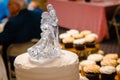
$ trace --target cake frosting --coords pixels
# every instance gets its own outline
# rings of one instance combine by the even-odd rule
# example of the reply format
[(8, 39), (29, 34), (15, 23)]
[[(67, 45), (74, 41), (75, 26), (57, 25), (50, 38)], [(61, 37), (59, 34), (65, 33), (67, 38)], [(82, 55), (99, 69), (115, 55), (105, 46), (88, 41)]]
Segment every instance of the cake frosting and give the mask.
[(74, 53), (68, 51), (62, 50), (63, 54), (60, 56), (56, 58), (51, 60), (52, 59), (48, 60), (42, 60), (38, 62), (31, 61), (29, 57), (28, 53), (25, 53), (20, 55), (16, 58), (14, 63), (16, 74), (17, 80), (79, 80), (79, 63), (78, 56)]
[(115, 72), (116, 72), (116, 68), (112, 66), (104, 66), (100, 68), (100, 72), (106, 74), (111, 74)]

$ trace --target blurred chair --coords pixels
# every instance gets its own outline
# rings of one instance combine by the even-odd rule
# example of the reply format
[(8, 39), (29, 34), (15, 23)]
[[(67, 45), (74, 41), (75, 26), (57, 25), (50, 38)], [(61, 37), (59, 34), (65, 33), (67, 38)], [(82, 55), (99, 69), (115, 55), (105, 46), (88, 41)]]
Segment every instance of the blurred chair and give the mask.
[(2, 46), (0, 44), (0, 80), (8, 80), (8, 79), (5, 66), (1, 55), (2, 51)]
[(8, 47), (7, 51), (9, 62), (8, 60), (8, 65), (10, 74), (11, 75), (9, 76), (14, 78), (15, 77), (14, 66), (14, 61), (17, 56), (28, 51), (26, 50), (32, 46), (37, 43), (38, 39), (32, 39), (31, 41), (23, 43), (18, 43), (12, 44)]
[(117, 39), (120, 46), (120, 6), (118, 6), (115, 11), (113, 15), (112, 20), (107, 23), (109, 23), (109, 27), (112, 27), (110, 28), (114, 27), (116, 32)]

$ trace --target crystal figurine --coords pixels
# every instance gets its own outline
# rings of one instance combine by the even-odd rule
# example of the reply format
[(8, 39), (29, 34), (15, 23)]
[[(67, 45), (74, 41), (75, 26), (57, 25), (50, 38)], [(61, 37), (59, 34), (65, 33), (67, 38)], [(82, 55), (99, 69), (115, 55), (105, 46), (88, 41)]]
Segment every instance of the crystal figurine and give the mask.
[(42, 33), (41, 34), (41, 39), (34, 45), (27, 50), (30, 56), (30, 59), (37, 61), (41, 60), (42, 59), (49, 59), (58, 57), (62, 54), (61, 50), (61, 46), (59, 44), (58, 33), (59, 35), (58, 28), (58, 18), (57, 18), (55, 10), (51, 4), (49, 4), (48, 3), (47, 8), (48, 11), (42, 13), (41, 26)]

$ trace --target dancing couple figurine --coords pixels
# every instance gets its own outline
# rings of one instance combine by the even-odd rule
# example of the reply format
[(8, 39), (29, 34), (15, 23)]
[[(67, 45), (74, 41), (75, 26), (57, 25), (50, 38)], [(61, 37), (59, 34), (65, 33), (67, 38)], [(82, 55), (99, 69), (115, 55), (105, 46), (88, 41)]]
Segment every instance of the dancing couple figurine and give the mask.
[(28, 49), (28, 52), (31, 58), (32, 59), (38, 61), (42, 59), (56, 58), (57, 57), (60, 55), (61, 55), (61, 48), (59, 44), (58, 35), (59, 31), (58, 33), (58, 18), (57, 18), (55, 10), (51, 4), (48, 4), (47, 8), (48, 10), (48, 12), (43, 12), (42, 17), (41, 24), (41, 28), (42, 32), (41, 35), (41, 39), (33, 46)]

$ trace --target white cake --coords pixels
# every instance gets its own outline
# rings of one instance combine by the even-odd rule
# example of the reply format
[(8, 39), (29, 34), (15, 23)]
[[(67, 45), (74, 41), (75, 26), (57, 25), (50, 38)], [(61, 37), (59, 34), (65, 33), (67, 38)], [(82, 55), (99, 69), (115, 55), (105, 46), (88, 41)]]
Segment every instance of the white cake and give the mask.
[(17, 80), (79, 80), (79, 62), (78, 57), (77, 55), (73, 53), (68, 51), (62, 50), (63, 54), (61, 56), (54, 59), (42, 60), (38, 62), (35, 62), (31, 60), (30, 60), (29, 56), (30, 57), (28, 53), (20, 54), (22, 55), (17, 56), (14, 63), (16, 75)]

